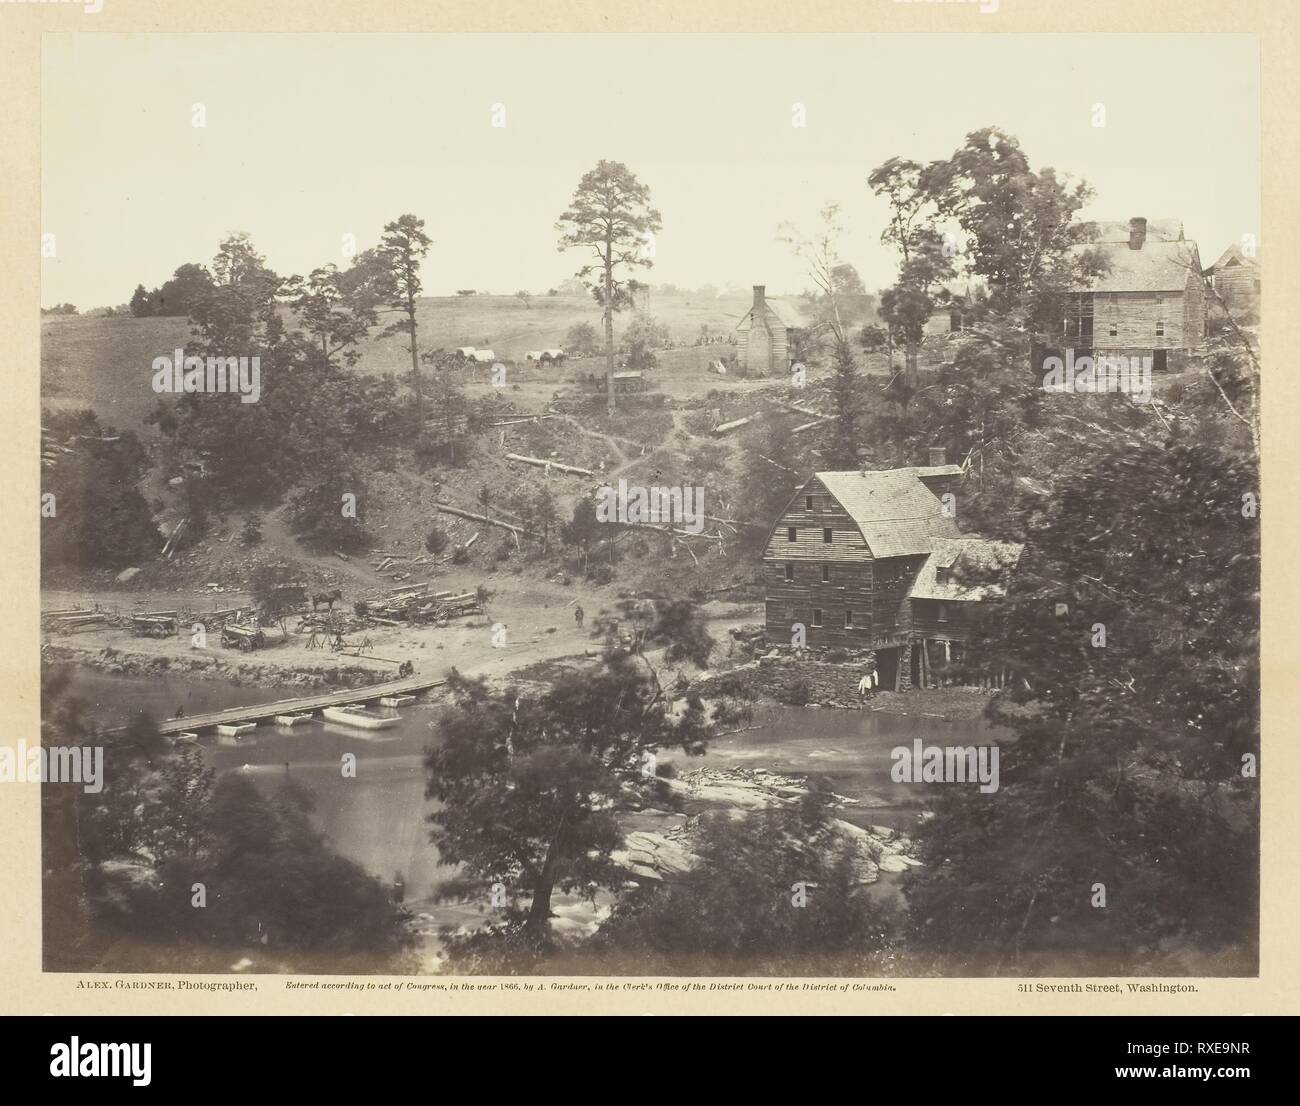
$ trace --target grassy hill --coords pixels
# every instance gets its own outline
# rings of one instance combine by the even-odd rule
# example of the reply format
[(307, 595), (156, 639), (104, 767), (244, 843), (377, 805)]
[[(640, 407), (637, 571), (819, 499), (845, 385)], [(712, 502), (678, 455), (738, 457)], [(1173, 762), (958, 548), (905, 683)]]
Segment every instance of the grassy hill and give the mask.
[[(162, 318), (47, 316), (42, 319), (42, 402), (51, 407), (92, 407), (105, 425), (139, 430), (158, 397), (151, 391), (152, 360), (184, 346), (190, 330), (185, 318)], [(590, 298), (578, 296), (536, 296), (525, 302), (513, 296), (426, 297), (419, 302), (418, 317), (422, 349), (451, 348), (468, 345), (492, 349), (501, 360), (522, 361), (527, 350), (562, 346), (568, 329), (585, 321), (600, 329), (599, 309)], [(649, 308), (677, 344), (693, 342), (703, 324), (717, 333), (730, 333), (750, 304), (746, 295), (705, 299), (689, 294), (653, 294)], [(409, 372), (409, 355), (402, 336), (373, 338), (362, 347), (358, 372)], [(615, 323), (619, 331), (627, 324), (626, 314)]]

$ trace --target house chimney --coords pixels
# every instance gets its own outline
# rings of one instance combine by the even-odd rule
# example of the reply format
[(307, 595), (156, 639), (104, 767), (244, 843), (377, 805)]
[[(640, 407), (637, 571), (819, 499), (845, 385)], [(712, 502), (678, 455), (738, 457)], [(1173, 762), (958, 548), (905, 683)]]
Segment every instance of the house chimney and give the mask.
[(928, 449), (929, 455), (929, 465), (933, 467), (939, 467), (946, 465), (946, 449), (941, 446), (937, 447), (933, 446)]
[(761, 310), (765, 305), (765, 285), (753, 285), (753, 307), (755, 311)]
[(1132, 217), (1129, 222), (1129, 249), (1134, 250), (1141, 250), (1145, 244), (1147, 221), (1144, 217)]

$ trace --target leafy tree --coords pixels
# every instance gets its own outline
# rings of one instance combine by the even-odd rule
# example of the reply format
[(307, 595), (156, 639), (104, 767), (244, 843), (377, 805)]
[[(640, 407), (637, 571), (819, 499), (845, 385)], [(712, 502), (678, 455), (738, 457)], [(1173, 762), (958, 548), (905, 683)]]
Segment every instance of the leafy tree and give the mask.
[(213, 286), (212, 276), (204, 266), (192, 263), (186, 263), (177, 268), (172, 278), (152, 295), (153, 307), (152, 314), (162, 316), (189, 316), (202, 299), (211, 293)]
[(299, 277), (291, 278), (284, 291), (307, 332), (318, 346), (322, 357), (328, 361), (341, 354), (345, 363), (352, 366), (359, 358), (358, 344), (367, 337), (370, 328), (377, 325), (376, 299), (372, 283), (350, 279), (331, 264), (313, 270), (305, 280)]
[(130, 309), (133, 316), (138, 317), (146, 317), (152, 314), (152, 306), (148, 292), (142, 284), (138, 284), (130, 300)]
[[(661, 886), (649, 886), (620, 903), (592, 943), (590, 953), (601, 960), (630, 958), (638, 972), (673, 975), (854, 976), (881, 972), (899, 926), (893, 912), (872, 900), (863, 884), (863, 865), (854, 845), (814, 801), (801, 808), (770, 808), (754, 814), (710, 813), (701, 819), (691, 844), (699, 859), (695, 867)], [(794, 905), (801, 888), (803, 905)]]
[(52, 466), (42, 468), (42, 495), (53, 494), (54, 515), (42, 518), (41, 549), (42, 565), (67, 564), (88, 567), (119, 567), (155, 557), (164, 544), (139, 485), (149, 468), (149, 458), (134, 432), (101, 427), (94, 412), (84, 410), (72, 412), (43, 412), (42, 422), (55, 438), (69, 441), (71, 453), (60, 453)]
[(662, 790), (655, 776), (645, 773), (646, 753), (673, 744), (689, 752), (703, 752), (706, 731), (697, 712), (678, 723), (665, 716), (663, 697), (653, 681), (635, 668), (620, 663), (592, 673), (563, 677), (541, 698), (525, 698), (515, 687), (494, 695), (483, 680), (469, 680), (452, 671), (448, 683), (457, 708), (439, 723), (439, 742), (426, 754), (427, 796), (438, 801), (439, 809), (429, 817), (432, 838), (444, 863), (461, 864), (471, 880), (489, 884), (499, 882), (530, 897), (528, 912), (509, 915), (509, 933), (538, 944), (546, 940), (552, 892), (621, 886), (626, 874), (609, 857), (623, 840), (616, 814)]
[(866, 288), (859, 273), (853, 265), (847, 262), (841, 262), (833, 267), (831, 274), (836, 293), (847, 295), (866, 295)]
[(602, 159), (595, 168), (583, 175), (567, 210), (560, 216), (556, 229), (561, 232), (559, 249), (590, 249), (597, 261), (583, 266), (576, 275), (588, 286), (603, 311), (606, 359), (606, 390), (608, 410), (612, 414), (615, 408), (613, 377), (615, 366), (613, 312), (633, 305), (628, 272), (653, 266), (653, 236), (662, 227), (660, 213), (651, 206), (649, 191), (624, 164)]
[(968, 134), (965, 143), (946, 161), (933, 164), (926, 172), (926, 187), (941, 216), (955, 218), (967, 237), (964, 245), (972, 272), (988, 281), (992, 307), (1000, 312), (1024, 311), (1027, 326), (1035, 333), (1054, 333), (1061, 316), (1061, 298), (1071, 286), (1078, 286), (1081, 266), (1092, 264), (1090, 256), (1076, 257), (1068, 252), (1079, 234), (1072, 217), (1091, 199), (1092, 191), (1086, 184), (1059, 177), (1051, 167), (1035, 172), (1016, 138), (992, 126)]
[(644, 312), (637, 311), (634, 315), (620, 342), (620, 350), (627, 368), (636, 371), (652, 370), (658, 363), (654, 350), (667, 344), (668, 332), (665, 326)]
[(676, 599), (658, 598), (655, 602), (655, 623), (649, 635), (649, 641), (666, 643), (665, 660), (671, 663), (687, 660), (699, 667), (707, 667), (710, 654), (716, 644), (708, 632), (698, 608), (690, 599)]
[(590, 323), (579, 323), (571, 327), (566, 334), (564, 341), (564, 347), (571, 356), (579, 357), (592, 355), (600, 350), (599, 336), (595, 328)]
[(920, 947), (943, 951), (954, 971), (1059, 971), (1062, 963), (1105, 974), (1189, 971), (1187, 955), (1251, 971), (1258, 930), (1258, 791), (1250, 770), (1259, 749), (1259, 521), (1244, 506), (1259, 484), (1250, 436), (1222, 406), (1214, 413), (1187, 402), (1166, 416), (1171, 431), (1153, 435), (1153, 416), (1113, 397), (1068, 396), (1057, 402), (1085, 412), (1060, 411), (1022, 460), (1035, 478), (1000, 488), (996, 510), (984, 510), (979, 524), (1000, 536), (1029, 540), (1005, 604), (983, 615), (967, 650), (972, 675), (1006, 669), (1011, 684), (993, 706), (993, 718), (1016, 734), (1014, 744), (1003, 744), (1000, 791), (990, 796), (944, 788), (920, 837), (924, 866), (908, 883), (914, 939)]
[(934, 181), (939, 171), (905, 159), (891, 158), (870, 173), (868, 184), (876, 194), (886, 197), (890, 206), (890, 217), (882, 236), (882, 242), (897, 249), (902, 259), (897, 283), (881, 295), (880, 314), (904, 348), (907, 389), (917, 388), (918, 354), (924, 335), (924, 328), (936, 307), (936, 296), (945, 280), (954, 275), (955, 249), (933, 225), (937, 212)]
[(598, 540), (602, 530), (602, 525), (596, 516), (595, 505), (592, 499), (580, 497), (574, 504), (571, 518), (561, 529), (561, 540), (567, 545), (580, 547), (583, 559), (583, 571), (586, 575), (591, 545)]
[(346, 550), (360, 548), (368, 539), (365, 524), (367, 505), (367, 481), (359, 467), (338, 455), (334, 461), (306, 480), (287, 500), (289, 523), (301, 540), (315, 546)]

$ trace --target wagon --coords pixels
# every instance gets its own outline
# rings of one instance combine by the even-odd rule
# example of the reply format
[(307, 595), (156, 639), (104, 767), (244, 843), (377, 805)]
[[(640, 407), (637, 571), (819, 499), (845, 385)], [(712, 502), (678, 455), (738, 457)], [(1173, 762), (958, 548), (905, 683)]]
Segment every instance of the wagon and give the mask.
[(137, 636), (163, 638), (175, 635), (178, 629), (177, 617), (173, 616), (133, 616), (131, 620), (131, 630)]
[(244, 626), (232, 625), (223, 627), (221, 631), (222, 646), (237, 648), (243, 651), (252, 651), (265, 645), (265, 633), (259, 628)]

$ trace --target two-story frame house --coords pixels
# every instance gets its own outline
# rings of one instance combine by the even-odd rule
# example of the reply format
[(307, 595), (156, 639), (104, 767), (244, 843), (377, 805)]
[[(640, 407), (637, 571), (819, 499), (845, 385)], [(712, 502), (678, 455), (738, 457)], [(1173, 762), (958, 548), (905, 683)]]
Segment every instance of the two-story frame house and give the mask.
[(984, 540), (958, 531), (951, 503), (943, 498), (964, 476), (961, 467), (942, 463), (942, 451), (932, 451), (930, 466), (877, 471), (819, 471), (801, 488), (772, 529), (762, 557), (766, 599), (765, 626), (768, 643), (789, 645), (801, 638), (807, 646), (875, 650), (881, 687), (901, 689), (926, 682), (929, 669), (955, 659), (965, 639), (965, 612), (971, 604), (1004, 596), (1007, 576), (1020, 557), (1020, 546)]
[(1182, 368), (1189, 354), (1203, 346), (1205, 338), (1206, 294), (1197, 245), (1183, 236), (1182, 224), (1171, 220), (1152, 221), (1136, 216), (1127, 223), (1100, 222), (1083, 225), (1084, 240), (1071, 249), (1077, 255), (1088, 253), (1104, 270), (1070, 295), (1063, 324), (1062, 346), (1074, 350), (1076, 356), (1115, 355), (1151, 358), (1152, 371)]

